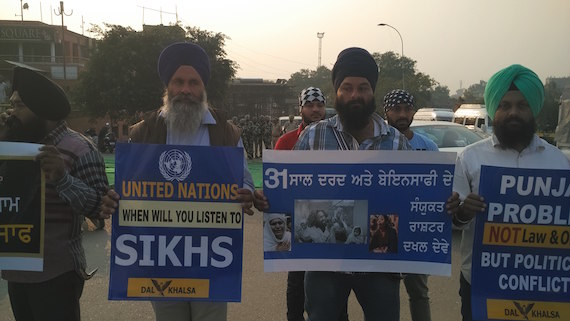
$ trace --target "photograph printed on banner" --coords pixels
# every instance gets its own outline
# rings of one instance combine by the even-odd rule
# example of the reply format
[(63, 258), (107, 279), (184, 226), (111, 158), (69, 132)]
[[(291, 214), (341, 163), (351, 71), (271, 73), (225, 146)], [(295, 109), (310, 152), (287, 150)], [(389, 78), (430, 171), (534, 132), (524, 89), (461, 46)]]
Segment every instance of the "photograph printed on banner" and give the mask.
[(372, 214), (370, 217), (369, 234), (370, 240), (369, 247), (369, 251), (375, 253), (398, 253), (398, 216), (393, 214), (389, 215), (383, 214)]
[(264, 240), (263, 247), (265, 252), (276, 251), (291, 251), (291, 214), (275, 213), (264, 213), (264, 226), (263, 230)]
[(364, 232), (367, 226), (368, 204), (367, 200), (295, 200), (293, 236), (295, 243), (324, 243), (347, 244), (366, 244), (366, 236)]

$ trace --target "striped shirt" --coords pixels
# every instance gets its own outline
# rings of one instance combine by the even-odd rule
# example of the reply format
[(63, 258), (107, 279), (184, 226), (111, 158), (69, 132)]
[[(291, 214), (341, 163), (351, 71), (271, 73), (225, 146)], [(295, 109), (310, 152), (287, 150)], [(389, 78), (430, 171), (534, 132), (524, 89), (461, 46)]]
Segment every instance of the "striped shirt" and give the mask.
[(98, 218), (102, 196), (107, 190), (108, 184), (103, 157), (92, 143), (84, 136), (68, 128), (65, 121), (61, 121), (40, 143), (48, 145), (55, 145), (63, 155), (66, 169), (66, 173), (62, 179), (54, 184), (46, 184), (45, 203), (44, 272), (14, 271), (2, 271), (2, 277), (8, 281), (30, 283), (44, 282), (69, 271), (76, 270), (81, 276), (86, 267), (86, 261), (82, 243), (82, 235), (81, 226), (85, 216)]
[(360, 143), (350, 134), (344, 130), (342, 125), (337, 115), (332, 117), (310, 125), (302, 132), (293, 150), (409, 150), (411, 147), (406, 137), (393, 127), (387, 124), (377, 113), (372, 113), (371, 118), (374, 125), (374, 135)]

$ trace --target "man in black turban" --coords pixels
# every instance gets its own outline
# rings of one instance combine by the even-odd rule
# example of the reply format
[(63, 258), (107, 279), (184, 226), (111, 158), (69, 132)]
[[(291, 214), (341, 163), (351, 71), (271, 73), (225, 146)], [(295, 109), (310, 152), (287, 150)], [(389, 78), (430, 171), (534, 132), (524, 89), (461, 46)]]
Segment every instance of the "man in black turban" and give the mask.
[(371, 124), (369, 118), (375, 110), (375, 104), (374, 93), (378, 77), (378, 68), (374, 59), (365, 49), (353, 47), (346, 49), (339, 53), (337, 60), (332, 70), (332, 79), (335, 91), (337, 94), (335, 102), (335, 108), (343, 125), (349, 130), (359, 131), (365, 129), (367, 125)]
[[(1, 141), (36, 143), (42, 144), (35, 158), (45, 175), (45, 212), (43, 255), (43, 271), (26, 271), (2, 270), (2, 278), (7, 280), (11, 306), (16, 320), (80, 320), (80, 299), (85, 281), (92, 276), (85, 273), (86, 261), (82, 243), (81, 227), (84, 216), (94, 219), (100, 219), (100, 201), (108, 186), (103, 157), (90, 140), (69, 128), (64, 120), (70, 111), (70, 104), (63, 90), (56, 84), (46, 77), (29, 69), (17, 67), (14, 70), (13, 93), (9, 99), (13, 109), (9, 112), (0, 114), (0, 151), (6, 151), (14, 146)], [(31, 229), (31, 235), (40, 235), (41, 227), (33, 225)], [(30, 186), (30, 190), (39, 189), (39, 186)]]
[[(378, 68), (372, 56), (363, 48), (347, 48), (340, 53), (332, 71), (332, 79), (335, 90), (335, 106), (338, 112), (336, 116), (311, 124), (305, 128), (293, 149), (300, 150), (406, 150), (411, 149), (407, 139), (397, 129), (387, 124), (375, 111), (374, 92), (378, 77)], [(305, 273), (305, 308), (311, 321), (323, 321), (338, 320), (348, 299), (350, 292), (354, 291), (359, 300), (366, 320), (377, 320), (394, 321), (399, 320), (399, 277), (386, 273), (343, 273), (310, 271)], [(255, 205), (259, 210), (267, 210), (270, 200), (260, 195)]]

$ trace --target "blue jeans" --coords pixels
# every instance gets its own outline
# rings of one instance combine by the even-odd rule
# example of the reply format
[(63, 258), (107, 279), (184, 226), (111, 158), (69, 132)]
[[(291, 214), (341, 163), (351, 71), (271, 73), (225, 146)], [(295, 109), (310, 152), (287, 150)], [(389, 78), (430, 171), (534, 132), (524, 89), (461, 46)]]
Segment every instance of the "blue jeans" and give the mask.
[(337, 320), (350, 295), (351, 290), (355, 292), (356, 297), (364, 312), (365, 321), (398, 321), (400, 313), (400, 301), (399, 296), (400, 278), (397, 274), (381, 273), (356, 273), (350, 274), (335, 272), (305, 272), (305, 307), (310, 321), (324, 321)]
[(428, 293), (428, 288), (427, 284), (428, 280), (428, 276), (423, 274), (407, 274), (404, 278), (404, 282), (409, 298), (409, 304), (412, 320), (413, 321), (431, 321), (430, 305)]

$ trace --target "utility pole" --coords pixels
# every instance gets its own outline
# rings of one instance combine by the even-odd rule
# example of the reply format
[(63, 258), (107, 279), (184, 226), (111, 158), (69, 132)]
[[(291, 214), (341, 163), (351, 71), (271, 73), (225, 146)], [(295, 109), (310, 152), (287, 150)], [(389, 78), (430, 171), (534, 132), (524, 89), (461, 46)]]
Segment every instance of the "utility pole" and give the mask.
[(317, 38), (319, 39), (318, 56), (318, 66), (316, 67), (320, 67), (321, 65), (321, 57), (322, 43), (322, 39), (324, 36), (324, 32), (317, 32)]
[(62, 28), (61, 35), (62, 53), (63, 61), (63, 70), (64, 80), (66, 80), (66, 66), (65, 49), (65, 45), (64, 38), (65, 40), (64, 33), (65, 35), (64, 20), (64, 16), (71, 16), (73, 13), (73, 9), (70, 14), (65, 13), (63, 1), (60, 1), (60, 7), (58, 11), (59, 12), (55, 12), (56, 15), (61, 16), (61, 24)]

